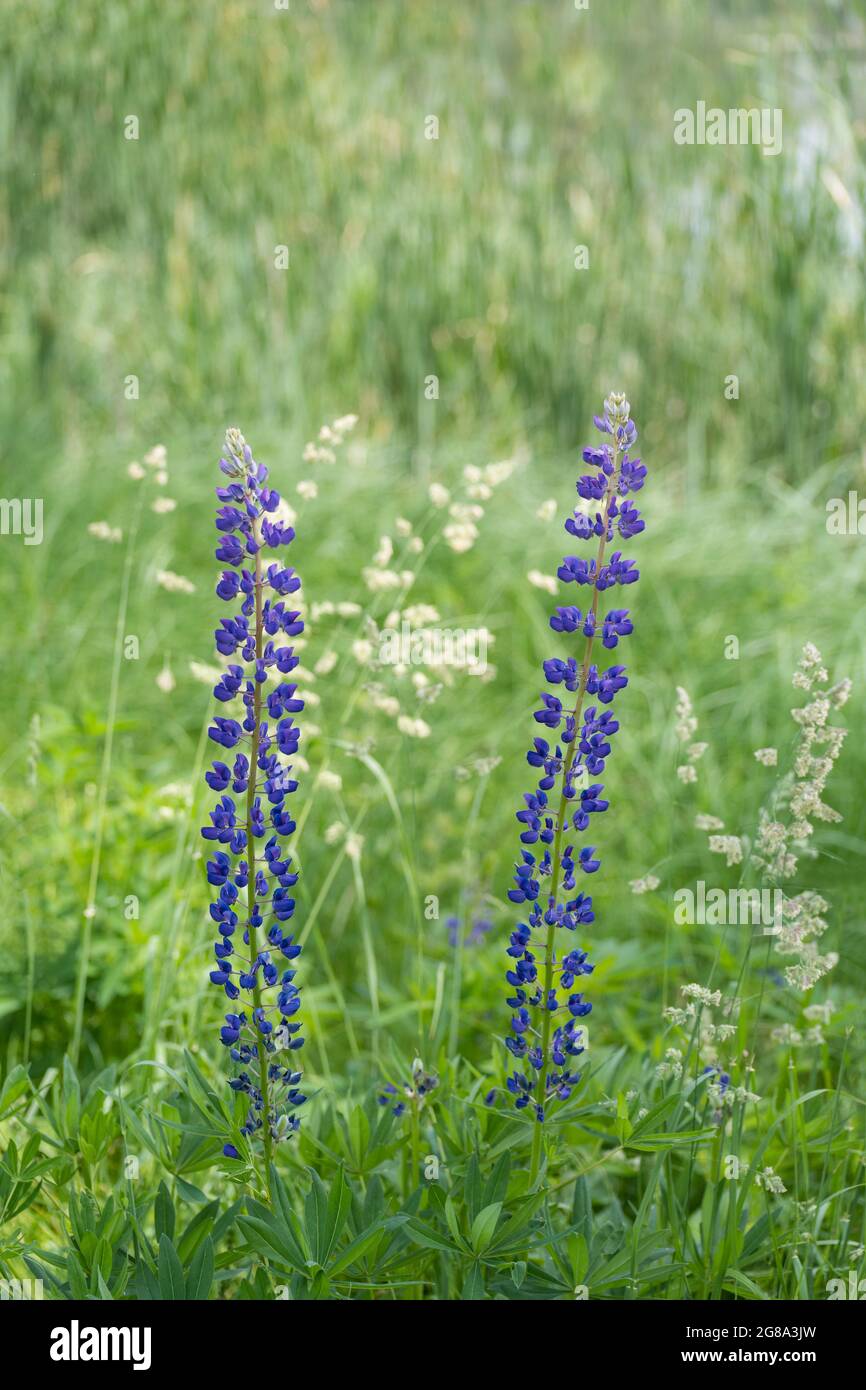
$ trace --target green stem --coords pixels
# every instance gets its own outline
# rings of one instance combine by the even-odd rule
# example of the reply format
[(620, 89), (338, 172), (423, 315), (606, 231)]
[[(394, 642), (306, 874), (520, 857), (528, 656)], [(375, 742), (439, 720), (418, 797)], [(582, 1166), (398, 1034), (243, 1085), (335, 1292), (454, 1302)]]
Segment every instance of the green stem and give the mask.
[(112, 759), (114, 731), (116, 723), (120, 673), (131, 579), (143, 494), (139, 488), (137, 503), (129, 533), (116, 620), (114, 657), (113, 661), (96, 812), (95, 831), (76, 981), (73, 1030), (69, 1048), (70, 1060), (77, 1066), (81, 1046), (93, 923), (96, 911), (96, 894), (99, 878), (105, 825), (107, 798)]
[(412, 1171), (410, 1185), (410, 1196), (419, 1182), (420, 1168), (420, 1120), (417, 1100), (413, 1100), (411, 1116), (411, 1159)]
[[(579, 741), (579, 724), (588, 677), (594, 640), (594, 631), (586, 640), (575, 706), (572, 712), (575, 724), (575, 735), (567, 750), (562, 777), (562, 787), (552, 857), (550, 907), (555, 907), (561, 869), (562, 837), (568, 802), (565, 791)], [(545, 1096), (546, 1072), (552, 1021), (551, 1011), (546, 1006), (553, 985), (555, 930), (555, 922), (551, 921), (548, 927), (545, 948), (541, 1050), (542, 1063), (536, 1081), (534, 1103), (535, 1107), (543, 1107)], [(597, 582), (602, 565), (607, 540), (608, 514), (619, 481), (620, 449), (614, 442), (614, 466), (605, 496), (601, 533), (596, 560), (596, 582), (590, 611), (594, 621), (597, 616), (599, 593)], [(542, 1123), (535, 1121), (530, 1162), (530, 1186), (534, 1185), (539, 1173), (542, 1144)]]

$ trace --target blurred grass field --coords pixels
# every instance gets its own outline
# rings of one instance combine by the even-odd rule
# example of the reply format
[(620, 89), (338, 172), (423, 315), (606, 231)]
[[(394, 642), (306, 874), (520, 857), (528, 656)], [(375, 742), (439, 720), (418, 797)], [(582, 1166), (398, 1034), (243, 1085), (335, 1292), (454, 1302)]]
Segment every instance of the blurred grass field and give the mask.
[[(432, 545), (408, 601), (435, 605), (445, 626), (490, 628), (495, 680), (455, 676), (434, 704), (415, 707), (406, 682), (394, 688), (405, 708), (430, 722), (430, 738), (410, 739), (373, 708), (348, 650), (361, 622), (311, 621), (304, 666), (336, 649), (336, 670), (316, 680), (300, 842), (300, 923), (311, 922), (304, 970), (313, 1078), (337, 1093), (365, 1094), (399, 1057), (458, 1045), (476, 1068), (489, 1068), (504, 1027), (502, 943), (514, 916), (505, 904), (541, 658), (550, 652), (549, 597), (526, 581), (530, 568), (554, 575), (592, 415), (609, 388), (627, 390), (650, 474), (622, 731), (606, 782), (613, 809), (598, 832), (593, 1045), (661, 1056), (660, 1012), (687, 980), (705, 981), (720, 944), (708, 928), (673, 929), (672, 890), (697, 878), (736, 884), (691, 825), (697, 810), (722, 816), (732, 831), (753, 826), (771, 781), (752, 750), (792, 744), (790, 675), (804, 641), (817, 643), (834, 677), (851, 676), (850, 735), (830, 788), (845, 821), (826, 830), (803, 881), (831, 902), (832, 993), (853, 1025), (865, 982), (862, 607), (866, 566), (862, 537), (827, 535), (826, 501), (865, 487), (866, 283), (863, 249), (866, 27), (857, 6), (834, 4), (553, 3), (293, 3), (287, 14), (260, 0), (164, 6), (12, 1), (0, 17), (2, 493), (44, 499), (44, 544), (3, 537), (4, 707), (0, 1029), (8, 1060), (55, 1066), (71, 1039), (83, 934), (91, 933), (81, 1055), (87, 1067), (194, 1046), (212, 1056), (218, 1008), (205, 985), (210, 944), (198, 844), (204, 723), (212, 703), (188, 662), (210, 662), (215, 611), (211, 502), (224, 426), (237, 423), (299, 514), (292, 560), (304, 578), (304, 601), (373, 603), (360, 574), (399, 515), (431, 542), (444, 520), (427, 499), (431, 481), (459, 491), (462, 468), (511, 457), (517, 466), (486, 505), (477, 543), (464, 555)], [(139, 637), (140, 659), (121, 662), (95, 914), (86, 924), (119, 603), (139, 489), (125, 469), (159, 441), (167, 447), (172, 514), (142, 512), (121, 632)], [(696, 103), (783, 108), (784, 149), (676, 147), (672, 112)], [(689, 690), (708, 746), (695, 789), (676, 781), (675, 686)], [(351, 410), (360, 421), (335, 467), (301, 462), (320, 425)], [(445, 917), (491, 916), (495, 928), (456, 965)], [(365, 836), (357, 863), (323, 837), (337, 819)], [(154, 577), (166, 568), (190, 578), (195, 594), (167, 594)], [(101, 519), (125, 532), (120, 545), (95, 541), (86, 528)], [(454, 775), (478, 756), (503, 759), (486, 777)], [(323, 765), (343, 777), (340, 795), (313, 786)], [(662, 884), (638, 898), (627, 883), (651, 871)], [(740, 942), (725, 943), (721, 963), (734, 975)], [(296, 482), (313, 476), (320, 495), (301, 502)], [(177, 683), (169, 694), (156, 685), (166, 661)], [(545, 498), (558, 502), (553, 523), (535, 517)], [(767, 1004), (773, 1022), (787, 1017), (782, 997)], [(123, 138), (128, 116), (139, 117), (139, 139)], [(589, 269), (575, 270), (576, 246), (588, 247)], [(288, 246), (288, 270), (274, 268), (276, 247)]]

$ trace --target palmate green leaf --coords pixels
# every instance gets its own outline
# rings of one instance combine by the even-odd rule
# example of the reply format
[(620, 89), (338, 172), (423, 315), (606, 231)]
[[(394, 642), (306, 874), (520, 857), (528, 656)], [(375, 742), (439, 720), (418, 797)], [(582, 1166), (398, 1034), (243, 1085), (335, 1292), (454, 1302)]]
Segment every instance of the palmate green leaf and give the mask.
[(129, 1127), (144, 1149), (155, 1157), (163, 1167), (167, 1167), (170, 1161), (170, 1151), (168, 1145), (163, 1142), (164, 1137), (161, 1132), (154, 1134), (149, 1126), (144, 1125), (135, 1111), (121, 1096), (118, 1101), (121, 1111), (124, 1124)]
[(472, 1224), (469, 1238), (469, 1242), (474, 1252), (479, 1255), (483, 1254), (490, 1244), (502, 1210), (502, 1201), (496, 1201), (479, 1212)]
[(482, 1205), (486, 1206), (496, 1202), (504, 1203), (507, 1193), (511, 1162), (510, 1154), (506, 1151), (498, 1159), (484, 1185), (481, 1199)]
[(227, 1103), (222, 1092), (213, 1088), (190, 1053), (184, 1051), (184, 1066), (190, 1085), (184, 1089), (199, 1110), (213, 1118), (215, 1122), (231, 1123), (232, 1115), (231, 1108)]
[(328, 1215), (328, 1193), (319, 1175), (310, 1169), (311, 1186), (304, 1202), (305, 1228), (312, 1261), (321, 1263), (319, 1256), (320, 1249), (324, 1246)]
[(62, 1076), (63, 1076), (62, 1095), (64, 1131), (67, 1135), (75, 1136), (79, 1126), (81, 1108), (81, 1099), (80, 1084), (74, 1067), (68, 1056), (64, 1056)]
[(654, 1133), (643, 1133), (638, 1137), (634, 1135), (622, 1141), (621, 1148), (632, 1149), (642, 1152), (662, 1152), (666, 1150), (711, 1140), (717, 1136), (716, 1128), (707, 1127), (702, 1129)]
[(114, 1252), (111, 1242), (102, 1235), (97, 1240), (91, 1263), (92, 1273), (101, 1275), (107, 1279), (110, 1275), (114, 1257)]
[(86, 1299), (89, 1291), (85, 1272), (75, 1251), (71, 1249), (67, 1252), (67, 1276), (73, 1298), (82, 1301)]
[(188, 1264), (192, 1257), (208, 1234), (213, 1229), (214, 1223), (219, 1211), (219, 1202), (215, 1199), (202, 1207), (190, 1221), (177, 1241), (177, 1247), (179, 1256), (184, 1265)]
[(138, 1272), (141, 1277), (146, 1292), (145, 1296), (149, 1299), (155, 1301), (160, 1301), (163, 1297), (156, 1271), (151, 1269), (146, 1263), (141, 1262), (138, 1267)]
[(2, 1219), (5, 1224), (32, 1205), (41, 1191), (44, 1184), (40, 1181), (31, 1183), (21, 1182), (15, 1184), (16, 1190), (14, 1195), (10, 1195), (7, 1200), (0, 1203), (2, 1210)]
[[(389, 1110), (377, 1107), (378, 1113), (373, 1124), (364, 1106), (356, 1105), (347, 1119), (339, 1111), (336, 1117), (343, 1156), (351, 1171), (361, 1174), (370, 1174), (394, 1152), (399, 1143), (399, 1128), (394, 1126)], [(325, 1149), (336, 1166), (341, 1159), (332, 1150)], [(306, 1141), (314, 1137), (307, 1133)], [(385, 1020), (380, 1015), (380, 1026)], [(317, 1141), (318, 1146), (323, 1148), (321, 1141)]]
[(305, 1132), (301, 1144), (304, 1160), (312, 1156), (307, 1151), (312, 1150), (328, 1159), (328, 1164), (338, 1168), (341, 1161), (341, 1156), (334, 1148), (327, 1144), (319, 1137), (310, 1132)]
[(303, 1272), (307, 1270), (309, 1261), (300, 1253), (296, 1244), (274, 1220), (267, 1221), (255, 1216), (238, 1216), (238, 1226), (254, 1250), (268, 1258), (276, 1256), (291, 1268)]
[(632, 1127), (628, 1115), (628, 1103), (624, 1093), (620, 1092), (617, 1096), (615, 1126), (617, 1136), (621, 1144), (625, 1144), (632, 1132)]
[(525, 1233), (546, 1199), (546, 1193), (542, 1191), (520, 1199), (514, 1212), (500, 1228), (487, 1252), (489, 1257), (502, 1256), (518, 1242), (524, 1238)]
[(347, 1127), (351, 1145), (351, 1151), (357, 1163), (361, 1164), (367, 1151), (371, 1132), (369, 1119), (361, 1105), (356, 1105), (350, 1115)]
[(212, 1168), (222, 1157), (223, 1140), (221, 1136), (214, 1137), (213, 1132), (204, 1137), (195, 1137), (185, 1134), (178, 1155), (170, 1166), (175, 1174), (191, 1174)]
[(369, 1181), (362, 1205), (362, 1221), (365, 1228), (382, 1220), (385, 1209), (385, 1200), (383, 1184), (379, 1177), (375, 1174)]
[(463, 1245), (449, 1240), (431, 1226), (426, 1224), (418, 1218), (411, 1218), (406, 1224), (405, 1229), (415, 1243), (426, 1248), (443, 1251), (450, 1254), (465, 1255), (466, 1251)]
[(317, 1174), (311, 1170), (311, 1187), (305, 1202), (305, 1225), (312, 1259), (321, 1266), (326, 1265), (332, 1251), (344, 1228), (351, 1205), (351, 1193), (345, 1178), (344, 1170), (340, 1168), (331, 1183), (330, 1192)]
[(572, 1207), (572, 1222), (589, 1244), (592, 1237), (592, 1207), (588, 1184), (585, 1176), (581, 1175), (575, 1180)]
[(409, 1221), (409, 1216), (403, 1212), (383, 1222), (375, 1225), (364, 1231), (352, 1240), (337, 1256), (327, 1269), (328, 1277), (333, 1280), (361, 1258), (378, 1243), (382, 1236), (403, 1226)]
[(186, 1281), (186, 1299), (191, 1300), (202, 1300), (207, 1299), (213, 1281), (214, 1269), (214, 1247), (210, 1236), (206, 1236), (198, 1248), (190, 1266)]
[(46, 1259), (47, 1263), (43, 1264), (29, 1253), (24, 1253), (22, 1257), (24, 1264), (34, 1278), (42, 1280), (45, 1287), (53, 1289), (61, 1299), (66, 1296), (63, 1283), (51, 1269), (49, 1263), (62, 1271), (66, 1271), (66, 1262), (56, 1256), (50, 1257), (40, 1251), (41, 1258)]
[(28, 1092), (30, 1085), (28, 1069), (21, 1065), (17, 1065), (9, 1071), (0, 1090), (0, 1119), (8, 1112), (20, 1097)]
[[(592, 1256), (584, 1281), (591, 1291), (620, 1284), (631, 1278), (633, 1269), (641, 1275), (641, 1265), (645, 1263), (663, 1247), (672, 1244), (669, 1231), (662, 1230), (646, 1233), (613, 1253), (605, 1260), (603, 1250), (599, 1257)], [(663, 1267), (670, 1270), (670, 1264)]]
[(472, 1153), (467, 1164), (464, 1182), (464, 1191), (469, 1220), (472, 1223), (483, 1206), (480, 1168), (477, 1153)]
[[(305, 1267), (310, 1258), (310, 1252), (305, 1233), (297, 1217), (285, 1184), (275, 1165), (273, 1163), (270, 1170), (271, 1178), (271, 1190), (274, 1196), (277, 1210), (276, 1217), (279, 1221), (279, 1229), (282, 1239), (294, 1253), (294, 1257), (298, 1267)], [(251, 1212), (267, 1222), (273, 1222), (275, 1217), (268, 1209), (257, 1204), (247, 1203)]]
[(159, 1247), (158, 1277), (160, 1293), (163, 1300), (182, 1301), (186, 1299), (186, 1285), (182, 1266), (176, 1250), (168, 1234), (163, 1234), (160, 1239)]
[(154, 1208), (154, 1222), (156, 1239), (158, 1243), (164, 1233), (173, 1239), (175, 1228), (175, 1212), (171, 1197), (166, 1185), (163, 1180), (159, 1186)]
[(468, 1249), (462, 1233), (455, 1203), (450, 1194), (445, 1196), (443, 1211), (449, 1230), (457, 1246), (462, 1249)]
[(589, 1251), (587, 1242), (583, 1234), (573, 1233), (567, 1238), (566, 1245), (570, 1267), (571, 1280), (575, 1286), (584, 1283), (589, 1264)]
[(491, 1290), (496, 1293), (500, 1293), (509, 1300), (524, 1301), (549, 1301), (566, 1299), (571, 1300), (574, 1296), (573, 1288), (559, 1276), (536, 1265), (529, 1265), (524, 1276), (518, 1285), (513, 1276), (513, 1271), (507, 1278), (503, 1275), (494, 1276), (490, 1283)]
[(464, 1282), (460, 1297), (462, 1301), (477, 1301), (485, 1299), (486, 1295), (485, 1290), (483, 1268), (481, 1262), (477, 1260), (470, 1265), (468, 1274)]

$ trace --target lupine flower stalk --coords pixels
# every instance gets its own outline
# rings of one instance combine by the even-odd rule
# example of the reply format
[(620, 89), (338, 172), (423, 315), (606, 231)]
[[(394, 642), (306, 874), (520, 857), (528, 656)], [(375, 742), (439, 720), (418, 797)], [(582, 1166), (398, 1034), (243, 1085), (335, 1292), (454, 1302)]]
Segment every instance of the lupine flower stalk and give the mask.
[[(242, 1131), (248, 1138), (262, 1130), (265, 1163), (269, 1170), (274, 1145), (300, 1128), (296, 1110), (307, 1099), (299, 1089), (301, 1073), (295, 1069), (295, 1054), (303, 1045), (297, 1013), (301, 1005), (294, 967), (301, 948), (284, 929), (296, 909), (292, 891), (298, 877), (282, 843), (296, 828), (285, 800), (298, 789), (287, 760), (296, 754), (301, 736), (292, 716), (303, 708), (296, 685), (283, 680), (299, 663), (291, 645), (276, 645), (303, 632), (300, 614), (282, 601), (301, 587), (295, 571), (265, 557), (294, 540), (294, 529), (273, 516), (280, 504), (279, 494), (266, 486), (267, 469), (256, 463), (241, 433), (231, 428), (226, 434), (226, 457), (219, 461), (229, 485), (217, 487), (217, 559), (226, 565), (215, 590), (224, 602), (240, 601), (240, 612), (222, 620), (214, 635), (219, 656), (241, 658), (228, 664), (213, 692), (222, 705), (241, 701), (244, 718), (215, 717), (208, 731), (210, 739), (225, 750), (238, 748), (232, 766), (215, 760), (205, 779), (219, 797), (202, 837), (218, 844), (207, 866), (208, 881), (218, 891), (209, 911), (218, 931), (211, 982), (223, 990), (232, 1006), (219, 1033), (236, 1069), (228, 1085), (248, 1097), (249, 1107)], [(229, 1143), (223, 1149), (228, 1158), (240, 1157)]]
[[(536, 1181), (541, 1157), (541, 1125), (551, 1104), (567, 1100), (581, 1076), (572, 1065), (586, 1048), (580, 1020), (593, 1008), (573, 986), (594, 969), (585, 950), (556, 940), (595, 920), (591, 897), (575, 888), (578, 873), (594, 874), (601, 865), (591, 844), (578, 847), (577, 838), (589, 829), (591, 817), (608, 809), (601, 778), (618, 725), (609, 706), (627, 682), (624, 666), (615, 663), (602, 672), (592, 659), (595, 642), (612, 651), (633, 629), (628, 609), (612, 607), (599, 616), (600, 594), (617, 585), (626, 586), (638, 581), (639, 572), (618, 548), (605, 558), (615, 535), (626, 541), (646, 528), (628, 495), (642, 489), (647, 469), (628, 454), (638, 435), (625, 396), (611, 393), (594, 422), (606, 441), (583, 451), (583, 460), (596, 470), (579, 478), (576, 491), (595, 515), (576, 509), (564, 526), (578, 540), (598, 540), (594, 559), (566, 556), (558, 571), (559, 580), (589, 588), (593, 595), (585, 612), (575, 606), (557, 607), (549, 622), (554, 633), (583, 635), (583, 656), (552, 657), (542, 664), (546, 681), (574, 697), (567, 709), (558, 695), (545, 692), (533, 718), (545, 728), (559, 731), (554, 747), (538, 736), (526, 755), (529, 765), (541, 773), (536, 788), (524, 795), (524, 807), (517, 812), (523, 848), (508, 898), (527, 906), (527, 919), (510, 935), (508, 980), (512, 992), (507, 1001), (513, 1012), (507, 1049), (523, 1069), (515, 1070), (506, 1083), (518, 1109), (530, 1108), (536, 1119), (529, 1178)], [(540, 856), (527, 846), (543, 845)], [(544, 956), (536, 957), (540, 937)], [(584, 709), (587, 695), (594, 702)]]

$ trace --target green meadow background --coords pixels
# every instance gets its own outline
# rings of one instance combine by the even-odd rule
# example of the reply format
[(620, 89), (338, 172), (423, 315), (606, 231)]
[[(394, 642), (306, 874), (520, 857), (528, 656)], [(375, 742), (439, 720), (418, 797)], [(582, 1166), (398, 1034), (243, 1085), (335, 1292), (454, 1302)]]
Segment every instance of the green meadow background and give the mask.
[[(617, 704), (623, 726), (604, 780), (613, 806), (597, 828), (592, 1047), (661, 1059), (663, 1010), (685, 982), (735, 977), (743, 937), (673, 924), (673, 890), (701, 878), (725, 888), (739, 881), (692, 826), (699, 810), (749, 834), (773, 781), (752, 750), (793, 745), (791, 672), (805, 641), (817, 643), (834, 678), (852, 677), (848, 739), (827, 795), (845, 820), (824, 828), (797, 884), (825, 895), (838, 967), (815, 993), (841, 1010), (822, 1064), (832, 1074), (848, 1029), (852, 1075), (862, 1077), (864, 805), (864, 537), (827, 534), (826, 501), (865, 489), (866, 281), (863, 241), (866, 29), (862, 7), (845, 3), (724, 3), (540, 0), (292, 0), (287, 13), (262, 0), (162, 5), (12, 0), (3, 6), (0, 84), (0, 445), (3, 496), (44, 499), (44, 543), (2, 537), (4, 737), (0, 741), (0, 1057), (41, 1076), (71, 1048), (81, 1071), (174, 1059), (187, 1046), (217, 1075), (219, 1002), (206, 980), (211, 944), (198, 830), (209, 694), (188, 663), (213, 661), (213, 489), (224, 427), (238, 424), (299, 516), (291, 560), (303, 577), (304, 604), (352, 602), (382, 620), (391, 602), (369, 593), (360, 574), (399, 515), (411, 521), (425, 546), (408, 602), (435, 605), (444, 626), (490, 628), (495, 679), (451, 673), (435, 703), (419, 704), (407, 676), (374, 675), (431, 734), (412, 739), (373, 706), (351, 649), (365, 618), (310, 620), (304, 666), (335, 650), (337, 666), (311, 681), (298, 845), (309, 1089), (359, 1099), (407, 1072), (414, 1055), (443, 1070), (459, 1051), (475, 1075), (499, 1074), (506, 1021), (503, 945), (516, 916), (504, 900), (518, 840), (515, 820), (553, 599), (527, 581), (528, 570), (556, 573), (592, 414), (610, 388), (628, 393), (650, 476), (643, 496), (648, 529), (631, 547), (643, 580), (630, 594), (637, 630), (623, 647), (632, 682)], [(783, 148), (676, 146), (673, 112), (697, 103), (783, 109)], [(508, 458), (516, 465), (488, 502), (472, 549), (452, 552), (427, 491), (437, 481), (462, 497), (462, 469)], [(694, 788), (677, 781), (676, 686), (689, 690), (707, 748)], [(175, 511), (157, 516), (126, 466), (164, 443)], [(333, 466), (301, 460), (321, 425), (351, 411), (359, 421)], [(445, 919), (490, 919), (484, 941), (453, 950)], [(789, 990), (769, 983), (763, 1009), (772, 1024), (795, 1016)], [(337, 820), (365, 837), (355, 860), (324, 835)], [(166, 568), (191, 580), (195, 593), (168, 593), (155, 579)], [(123, 530), (118, 544), (87, 533), (96, 520)], [(661, 887), (636, 897), (627, 884), (651, 871)], [(313, 784), (325, 766), (343, 779), (340, 793)], [(139, 659), (119, 657), (119, 636), (138, 637)], [(319, 497), (302, 502), (296, 483), (313, 477)], [(558, 504), (553, 523), (535, 516), (548, 497)], [(166, 662), (177, 684), (167, 693), (156, 684)]]

